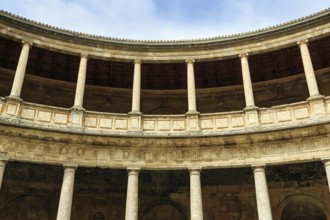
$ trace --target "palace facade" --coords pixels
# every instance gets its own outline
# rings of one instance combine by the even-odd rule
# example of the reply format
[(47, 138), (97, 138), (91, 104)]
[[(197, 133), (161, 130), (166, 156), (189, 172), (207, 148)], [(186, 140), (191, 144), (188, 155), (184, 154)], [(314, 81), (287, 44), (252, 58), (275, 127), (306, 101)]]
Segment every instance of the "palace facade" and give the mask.
[(329, 192), (330, 168), (330, 9), (286, 23), (256, 31), (228, 36), (192, 40), (158, 41), (119, 39), (85, 34), (56, 28), (1, 11), (0, 19), (0, 219), (57, 220), (77, 219), (96, 220), (255, 220), (330, 220), (330, 196)]

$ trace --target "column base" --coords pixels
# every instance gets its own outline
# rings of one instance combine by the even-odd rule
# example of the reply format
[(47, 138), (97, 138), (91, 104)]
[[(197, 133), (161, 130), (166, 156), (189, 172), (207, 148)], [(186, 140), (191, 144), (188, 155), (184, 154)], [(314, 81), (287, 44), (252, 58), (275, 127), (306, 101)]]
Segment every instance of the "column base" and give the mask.
[(19, 97), (12, 96), (8, 96), (4, 98), (6, 99), (5, 100), (2, 112), (2, 114), (4, 117), (17, 120), (19, 116), (20, 109), (23, 102), (23, 100)]
[(72, 110), (79, 111), (85, 111), (87, 110), (80, 106), (73, 106), (69, 109), (72, 111)]
[(243, 111), (245, 112), (246, 120), (245, 118), (246, 122), (246, 126), (251, 127), (258, 127), (259, 125), (259, 117), (258, 112), (259, 108), (255, 106), (248, 106), (250, 107), (246, 107)]
[(189, 111), (185, 114), (187, 118), (187, 132), (192, 135), (198, 135), (200, 132), (201, 131), (200, 126), (200, 122), (199, 117), (200, 113), (196, 111)]
[(250, 105), (252, 106), (247, 106), (242, 110), (246, 111), (253, 110), (258, 110), (259, 108), (258, 107), (253, 105), (254, 106)]
[(23, 102), (23, 99), (17, 96), (10, 96), (12, 95), (4, 97), (7, 99), (5, 100), (14, 100), (18, 102)]
[(85, 112), (85, 109), (79, 106), (74, 106), (69, 110), (71, 110), (69, 126), (70, 128), (77, 129), (82, 128), (84, 112)]
[(138, 111), (132, 111), (127, 114), (137, 116), (141, 116), (144, 114), (142, 112)]
[(322, 117), (327, 114), (326, 109), (325, 100), (324, 96), (320, 95), (315, 95), (308, 98), (307, 101), (310, 107), (311, 115), (313, 117)]
[(201, 113), (195, 110), (189, 110), (189, 111), (184, 114), (188, 116), (193, 115), (198, 115)]
[(137, 111), (133, 111), (128, 113), (129, 117), (129, 124), (128, 133), (131, 135), (141, 135), (142, 133), (143, 128), (142, 127), (142, 118), (143, 114), (141, 112)]
[(308, 101), (312, 101), (322, 99), (324, 99), (324, 96), (322, 95), (317, 94), (319, 95), (314, 95), (309, 97), (307, 100)]

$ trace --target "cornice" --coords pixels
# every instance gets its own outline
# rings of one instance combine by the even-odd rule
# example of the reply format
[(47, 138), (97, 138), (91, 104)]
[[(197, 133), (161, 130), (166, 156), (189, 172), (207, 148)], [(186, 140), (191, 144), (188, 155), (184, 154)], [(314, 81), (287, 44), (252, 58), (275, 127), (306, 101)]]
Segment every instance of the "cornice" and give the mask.
[(4, 22), (10, 25), (44, 35), (52, 35), (53, 38), (60, 39), (72, 39), (86, 43), (87, 42), (91, 44), (110, 44), (114, 46), (145, 47), (160, 47), (165, 46), (168, 48), (169, 46), (174, 47), (204, 47), (232, 43), (239, 41), (245, 41), (251, 38), (256, 39), (267, 36), (280, 34), (284, 32), (290, 32), (296, 29), (305, 28), (314, 24), (322, 21), (326, 23), (330, 22), (330, 8), (329, 8), (322, 11), (303, 17), (283, 23), (261, 29), (229, 35), (209, 37), (210, 38), (189, 39), (167, 40), (148, 40), (130, 39), (118, 38), (96, 35), (73, 31), (53, 26), (32, 20), (1, 10), (0, 13), (0, 21)]

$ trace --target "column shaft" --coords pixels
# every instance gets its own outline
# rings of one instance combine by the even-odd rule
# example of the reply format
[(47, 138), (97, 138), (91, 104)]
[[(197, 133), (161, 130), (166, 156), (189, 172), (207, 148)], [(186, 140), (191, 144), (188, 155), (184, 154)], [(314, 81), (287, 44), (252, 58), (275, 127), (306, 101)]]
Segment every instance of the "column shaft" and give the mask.
[(197, 113), (196, 102), (196, 96), (195, 85), (194, 66), (194, 60), (187, 60), (187, 81), (188, 99), (188, 113)]
[(190, 202), (191, 216), (191, 220), (203, 220), (203, 215), (202, 196), (201, 186), (200, 175), (200, 170), (198, 169), (192, 169), (194, 170), (190, 170)]
[(16, 70), (14, 79), (11, 90), (10, 97), (16, 98), (20, 98), (22, 87), (26, 69), (27, 63), (28, 61), (29, 51), (32, 44), (33, 43), (25, 42), (23, 41), (22, 49), (21, 52)]
[(140, 102), (141, 84), (141, 61), (139, 60), (135, 60), (134, 63), (134, 69), (133, 84), (132, 103), (132, 109), (131, 113), (140, 113)]
[(303, 65), (306, 79), (310, 97), (317, 96), (319, 96), (319, 92), (315, 75), (314, 70), (311, 59), (307, 44), (308, 41), (306, 40), (298, 42), (300, 49)]
[(4, 173), (6, 164), (7, 161), (1, 160), (0, 161), (0, 189), (1, 189), (3, 178)]
[(128, 179), (127, 192), (126, 207), (125, 216), (125, 220), (137, 220), (138, 218), (138, 179), (139, 169), (129, 169), (128, 172)]
[(83, 108), (83, 101), (85, 86), (86, 77), (87, 65), (88, 56), (86, 54), (82, 54), (81, 56), (78, 74), (76, 89), (74, 104), (74, 107), (79, 109)]
[(330, 160), (329, 159), (324, 161), (324, 165), (326, 173), (328, 183), (329, 191), (330, 189)]
[(71, 213), (72, 201), (74, 185), (75, 170), (77, 169), (77, 166), (71, 165), (65, 165), (64, 168), (64, 174), (59, 203), (57, 215), (57, 220), (70, 220)]
[(251, 107), (255, 107), (254, 97), (253, 92), (249, 66), (248, 59), (248, 54), (242, 54), (241, 56), (240, 54), (242, 73), (243, 83), (245, 98), (246, 106), (247, 108)]
[(253, 167), (255, 184), (256, 198), (257, 202), (258, 218), (260, 220), (272, 220), (272, 216), (270, 203), (267, 185), (266, 177), (265, 172), (265, 168), (262, 166), (256, 166), (258, 167)]

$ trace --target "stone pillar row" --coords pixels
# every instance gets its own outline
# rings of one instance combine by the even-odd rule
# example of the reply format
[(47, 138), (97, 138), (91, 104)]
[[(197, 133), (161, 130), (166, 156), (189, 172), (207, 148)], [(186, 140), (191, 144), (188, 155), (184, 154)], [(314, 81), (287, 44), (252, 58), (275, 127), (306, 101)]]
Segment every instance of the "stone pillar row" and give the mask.
[[(308, 40), (304, 40), (297, 42), (300, 48), (303, 65), (308, 88), (310, 97), (310, 99), (321, 97), (318, 88), (310, 54), (307, 46)], [(22, 41), (22, 48), (17, 67), (9, 98), (20, 99), (23, 82), (29, 55), (29, 51), (32, 45), (32, 42)], [(239, 55), (241, 62), (244, 92), (245, 95), (246, 109), (256, 109), (255, 105), (251, 77), (248, 60), (248, 53), (243, 53)], [(81, 54), (75, 97), (73, 108), (76, 109), (83, 109), (83, 100), (85, 85), (87, 66), (88, 54)], [(196, 103), (195, 78), (194, 73), (194, 59), (186, 60), (187, 66), (187, 81), (188, 103), (188, 114), (198, 114)], [(140, 109), (141, 79), (141, 60), (134, 60), (134, 73), (132, 95), (132, 108), (130, 113), (135, 114), (141, 114)]]
[[(265, 165), (252, 165), (254, 176), (257, 206), (258, 216), (258, 220), (272, 220), (272, 215), (270, 202), (265, 171)], [(57, 216), (56, 220), (69, 220), (71, 216), (72, 200), (73, 196), (75, 172), (78, 166), (74, 164), (64, 164), (64, 173), (58, 208)], [(201, 172), (201, 168), (189, 168), (190, 178), (190, 210), (191, 220), (203, 220), (202, 190), (201, 185), (201, 180), (200, 176)], [(138, 190), (139, 174), (140, 168), (128, 168), (128, 175), (127, 192), (126, 203), (125, 220), (138, 220)], [(330, 191), (330, 158), (322, 159), (326, 172), (327, 179)], [(1, 186), (7, 159), (0, 158), (0, 188)]]

